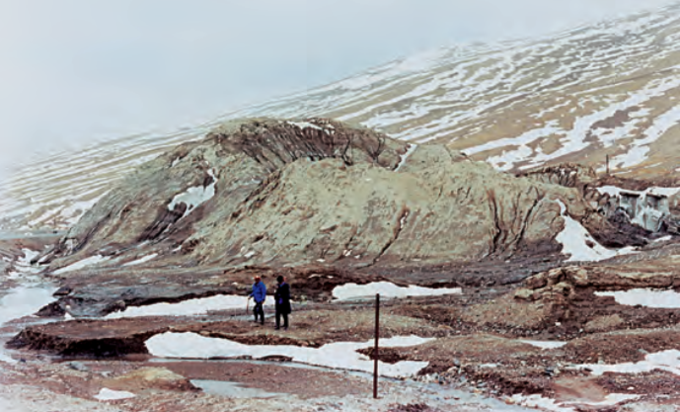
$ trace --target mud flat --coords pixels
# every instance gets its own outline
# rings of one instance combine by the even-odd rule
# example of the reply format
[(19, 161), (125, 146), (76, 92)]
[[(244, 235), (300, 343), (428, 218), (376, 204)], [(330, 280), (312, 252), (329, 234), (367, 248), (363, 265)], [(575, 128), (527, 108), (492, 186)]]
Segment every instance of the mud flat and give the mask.
[[(384, 303), (381, 331), (385, 338), (412, 335), (430, 339), (421, 344), (383, 348), (379, 358), (384, 365), (421, 361), (423, 366), (412, 378), (424, 384), (434, 384), (437, 389), (453, 388), (498, 399), (504, 407), (538, 405), (571, 408), (566, 410), (593, 410), (643, 402), (659, 405), (680, 401), (680, 378), (673, 370), (650, 367), (637, 374), (615, 366), (645, 362), (647, 356), (680, 349), (679, 309), (673, 308), (654, 308), (617, 304), (612, 296), (597, 296), (596, 291), (614, 288), (623, 283), (626, 287), (674, 284), (675, 274), (667, 274), (665, 281), (658, 277), (615, 277), (603, 266), (589, 268), (579, 267), (555, 269), (528, 279), (520, 287), (500, 293), (481, 293), (471, 288), (469, 293), (394, 299)], [(275, 331), (270, 313), (264, 326), (255, 325), (240, 309), (189, 316), (166, 316), (62, 321), (25, 327), (9, 343), (9, 347), (20, 348), (19, 353), (39, 353), (85, 364), (90, 369), (108, 364), (114, 377), (142, 367), (160, 366), (197, 383), (204, 383), (210, 393), (200, 395), (199, 399), (228, 396), (231, 402), (265, 402), (270, 408), (291, 397), (308, 400), (344, 395), (349, 398), (364, 390), (367, 382), (357, 383), (357, 388), (343, 386), (348, 376), (342, 370), (326, 371), (321, 375), (291, 367), (290, 347), (313, 349), (339, 342), (370, 342), (373, 332), (373, 312), (370, 301), (298, 304), (291, 318), (292, 326), (288, 331)], [(201, 355), (176, 353), (172, 357), (186, 359), (150, 361), (149, 340), (167, 333), (195, 335), (207, 340), (236, 342), (246, 346), (271, 347), (266, 356), (254, 357), (239, 353), (214, 353), (210, 362), (191, 359)], [(275, 366), (231, 363), (212, 364), (217, 358), (244, 357), (268, 361), (279, 360)], [(467, 410), (452, 397), (436, 407), (440, 410)], [(133, 399), (114, 401), (126, 405), (157, 401), (139, 394)], [(240, 398), (234, 386), (262, 391), (248, 399)], [(289, 382), (299, 382), (300, 374), (315, 382), (300, 388), (288, 387)], [(359, 353), (369, 359), (374, 355), (369, 343), (357, 348)], [(612, 365), (610, 369), (599, 374), (593, 365)], [(132, 356), (137, 362), (121, 360), (120, 355)], [(431, 398), (417, 398), (434, 408)], [(399, 383), (390, 381), (385, 388), (398, 387)], [(69, 368), (67, 362), (52, 367)], [(127, 365), (120, 370), (110, 365)]]
[[(677, 245), (660, 243), (637, 253), (600, 262), (552, 268), (557, 261), (546, 259), (547, 268), (532, 275), (540, 266), (523, 267), (517, 260), (505, 274), (490, 263), (469, 265), (466, 270), (489, 274), (472, 283), (464, 281), (475, 273), (417, 265), (393, 270), (349, 270), (318, 265), (278, 269), (255, 267), (227, 270), (223, 268), (171, 269), (164, 275), (156, 268), (129, 266), (124, 271), (97, 270), (81, 272), (60, 281), (55, 300), (38, 312), (42, 316), (10, 320), (0, 330), (7, 346), (0, 374), (0, 399), (13, 408), (50, 411), (50, 405), (78, 405), (66, 410), (156, 411), (186, 409), (200, 411), (239, 410), (341, 410), (412, 411), (523, 410), (535, 406), (558, 411), (637, 410), (656, 411), (680, 403), (680, 366), (672, 364), (674, 351), (680, 351), (680, 310), (672, 299), (645, 305), (619, 298), (642, 290), (669, 296), (680, 289)], [(242, 302), (253, 275), (260, 274), (269, 284), (276, 273), (285, 273), (296, 292), (290, 330), (274, 331), (271, 305), (265, 307), (267, 318), (264, 327), (253, 323)], [(370, 378), (354, 371), (361, 368), (347, 359), (369, 363), (373, 356), (374, 311), (372, 299), (363, 295), (377, 291), (395, 294), (384, 298), (381, 314), (381, 335), (386, 341), (378, 356), (385, 375), (401, 365), (419, 365), (399, 379), (381, 378), (381, 400), (370, 399)], [(155, 355), (151, 342), (163, 336), (196, 336), (204, 345), (229, 349), (221, 351), (193, 353), (178, 346), (164, 359)], [(296, 353), (313, 353), (333, 345), (347, 345), (348, 351), (325, 356), (335, 362), (313, 362), (296, 357)], [(390, 338), (417, 337), (412, 342), (389, 347)], [(38, 305), (15, 316), (29, 315)], [(311, 362), (327, 368), (301, 366)]]

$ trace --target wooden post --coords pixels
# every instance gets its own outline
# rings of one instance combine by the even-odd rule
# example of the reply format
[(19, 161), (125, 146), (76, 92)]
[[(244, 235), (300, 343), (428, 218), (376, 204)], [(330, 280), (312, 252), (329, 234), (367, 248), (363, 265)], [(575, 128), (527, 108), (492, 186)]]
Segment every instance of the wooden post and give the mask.
[(378, 373), (379, 351), (379, 316), (380, 298), (380, 294), (376, 294), (375, 331), (374, 361), (374, 370), (373, 391), (373, 395), (374, 399), (378, 399)]
[(608, 175), (610, 174), (609, 165), (609, 156), (610, 155), (606, 154), (606, 174)]

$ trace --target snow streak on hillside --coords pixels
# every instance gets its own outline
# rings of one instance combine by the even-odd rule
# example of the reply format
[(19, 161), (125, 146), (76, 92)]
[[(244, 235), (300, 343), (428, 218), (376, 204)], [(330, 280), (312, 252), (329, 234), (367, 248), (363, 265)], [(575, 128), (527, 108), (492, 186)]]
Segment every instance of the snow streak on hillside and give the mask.
[(19, 229), (36, 229), (44, 227), (63, 229), (70, 227), (78, 218), (115, 185), (117, 181), (140, 165), (156, 157), (169, 147), (188, 141), (201, 138), (214, 126), (210, 124), (194, 129), (181, 131), (170, 135), (149, 135), (131, 136), (100, 144), (77, 153), (64, 153), (47, 159), (37, 164), (25, 167), (0, 186), (0, 230)]
[[(569, 160), (603, 161), (605, 154), (613, 155), (613, 168), (633, 168), (650, 165), (657, 146), (680, 141), (680, 111), (675, 106), (680, 95), (680, 9), (677, 5), (655, 12), (567, 32), (545, 41), (521, 41), (484, 47), (443, 49), (393, 63), (331, 85), (243, 111), (238, 115), (301, 116), (327, 116), (376, 128), (399, 138), (419, 142), (440, 141), (487, 160), (500, 170), (524, 169), (550, 162)], [(673, 170), (672, 158), (659, 154), (664, 165)]]
[(140, 164), (179, 142), (202, 137), (212, 126), (230, 118), (256, 116), (299, 118), (322, 116), (376, 128), (398, 138), (419, 143), (433, 141), (447, 144), (504, 171), (516, 171), (548, 163), (575, 161), (603, 167), (605, 155), (610, 155), (612, 170), (620, 174), (628, 173), (657, 175), (680, 170), (680, 110), (677, 103), (680, 96), (680, 4), (657, 11), (565, 32), (543, 41), (519, 41), (483, 46), (442, 48), (391, 63), (336, 83), (228, 114), (210, 124), (170, 135), (142, 135), (117, 140), (74, 154), (63, 154), (26, 168), (1, 186), (0, 227), (67, 227), (124, 175)]

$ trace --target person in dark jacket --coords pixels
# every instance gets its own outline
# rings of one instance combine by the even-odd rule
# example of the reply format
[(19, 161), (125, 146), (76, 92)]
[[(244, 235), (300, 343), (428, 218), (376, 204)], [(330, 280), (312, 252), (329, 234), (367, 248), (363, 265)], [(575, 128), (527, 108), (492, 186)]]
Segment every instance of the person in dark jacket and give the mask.
[(288, 320), (288, 316), (291, 312), (290, 295), (290, 286), (285, 281), (285, 279), (282, 275), (277, 277), (278, 286), (275, 292), (275, 302), (276, 324), (276, 329), (280, 329), (280, 318), (282, 315), (284, 323), (283, 327), (286, 331), (289, 325)]
[(255, 303), (253, 311), (255, 318), (255, 322), (258, 322), (258, 316), (259, 314), (261, 324), (264, 324), (264, 314), (263, 305), (266, 299), (266, 286), (261, 280), (261, 276), (254, 276), (254, 283), (252, 287), (252, 291), (249, 296), (249, 298), (252, 297)]

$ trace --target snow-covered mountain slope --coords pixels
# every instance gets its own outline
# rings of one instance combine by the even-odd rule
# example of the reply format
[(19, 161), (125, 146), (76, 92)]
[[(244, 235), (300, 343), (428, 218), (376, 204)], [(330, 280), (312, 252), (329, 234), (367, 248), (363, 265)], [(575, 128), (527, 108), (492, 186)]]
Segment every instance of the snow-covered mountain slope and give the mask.
[(289, 117), (330, 117), (375, 128), (397, 138), (421, 143), (431, 141), (447, 144), (505, 171), (519, 171), (539, 165), (563, 162), (583, 162), (603, 171), (606, 155), (610, 156), (611, 171), (624, 176), (656, 176), (680, 172), (680, 28), (680, 4), (664, 9), (573, 30), (542, 40), (526, 40), (490, 45), (443, 48), (394, 62), (341, 81), (226, 115), (196, 129), (186, 129), (171, 135), (148, 135), (134, 136), (102, 144), (79, 153), (63, 154), (25, 168), (1, 186), (5, 194), (0, 197), (0, 227), (66, 227), (128, 171), (165, 149), (182, 141), (201, 137), (212, 127), (229, 118), (256, 116)]
[(483, 47), (443, 49), (398, 61), (331, 85), (243, 111), (240, 115), (263, 114), (273, 116), (327, 116), (376, 128), (397, 138), (420, 142), (435, 141), (448, 144), (480, 159), (485, 159), (501, 170), (518, 170), (553, 162), (577, 161), (604, 167), (606, 153), (611, 156), (612, 171), (629, 172), (644, 168), (663, 173), (680, 167), (675, 151), (680, 146), (680, 4), (659, 11), (573, 30), (542, 41), (520, 41)]
[(120, 179), (140, 165), (156, 157), (166, 149), (183, 142), (201, 138), (215, 125), (210, 124), (193, 129), (180, 130), (176, 133), (165, 135), (138, 135), (125, 137), (96, 145), (76, 153), (62, 153), (25, 167), (0, 184), (0, 230), (33, 229), (43, 228), (64, 229), (70, 227)]

